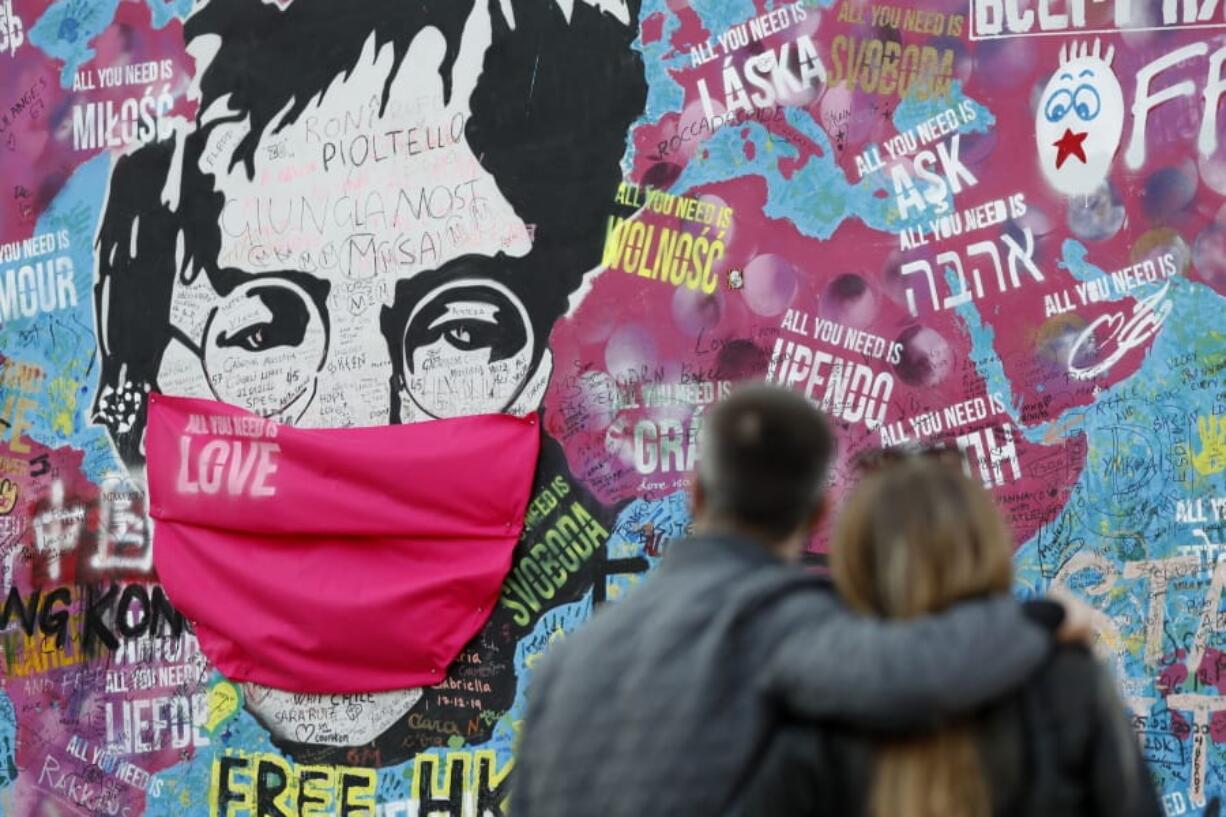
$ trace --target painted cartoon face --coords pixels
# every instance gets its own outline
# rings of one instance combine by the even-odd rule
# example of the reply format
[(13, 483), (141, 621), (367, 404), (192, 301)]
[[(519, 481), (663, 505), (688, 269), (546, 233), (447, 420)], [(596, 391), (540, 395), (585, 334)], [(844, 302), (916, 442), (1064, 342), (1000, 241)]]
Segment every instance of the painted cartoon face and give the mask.
[(1036, 136), (1041, 169), (1048, 182), (1064, 195), (1088, 195), (1097, 191), (1106, 179), (1121, 138), (1124, 120), (1124, 103), (1122, 89), (1110, 66), (1113, 50), (1109, 48), (1105, 57), (1100, 54), (1101, 45), (1097, 40), (1091, 53), (1088, 44), (1074, 44), (1072, 54), (1062, 49), (1060, 66), (1042, 94), (1036, 116)]

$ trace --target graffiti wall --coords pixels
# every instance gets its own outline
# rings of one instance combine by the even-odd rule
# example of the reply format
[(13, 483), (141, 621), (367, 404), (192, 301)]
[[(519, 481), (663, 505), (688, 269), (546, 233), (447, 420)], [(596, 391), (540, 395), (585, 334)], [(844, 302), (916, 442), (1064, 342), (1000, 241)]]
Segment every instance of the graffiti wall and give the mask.
[[(1012, 520), (1021, 593), (1066, 589), (1091, 602), (1169, 816), (1218, 813), (1226, 784), (1226, 281), (1225, 10), (1214, 0), (797, 0), (425, 0), (209, 0), (0, 0), (0, 562), (3, 572), (0, 813), (7, 815), (502, 815), (532, 668), (550, 645), (638, 583), (687, 529), (686, 495), (704, 410), (743, 380), (769, 380), (806, 395), (834, 418), (841, 445), (831, 491), (845, 495), (858, 452), (915, 441), (956, 447)], [(540, 418), (541, 452), (520, 535), (496, 605), (437, 683), (390, 691), (301, 693), (221, 675), (154, 568), (146, 438), (152, 395), (221, 401), (282, 428), (327, 429), (429, 423), (502, 412)], [(293, 614), (361, 606), (364, 580), (285, 603)], [(238, 557), (200, 574), (231, 588), (283, 585)], [(411, 608), (400, 623), (351, 617), (353, 640), (415, 626)], [(411, 450), (386, 478), (426, 484), (435, 476)], [(323, 502), (317, 513), (355, 524), (372, 510)], [(267, 477), (266, 462), (229, 468), (229, 480)], [(808, 558), (823, 563), (824, 532)]]

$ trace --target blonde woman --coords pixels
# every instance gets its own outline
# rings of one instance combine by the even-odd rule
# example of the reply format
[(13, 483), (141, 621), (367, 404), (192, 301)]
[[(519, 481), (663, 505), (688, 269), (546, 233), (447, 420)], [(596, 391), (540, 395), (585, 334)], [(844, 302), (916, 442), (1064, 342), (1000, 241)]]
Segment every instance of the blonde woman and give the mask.
[[(1108, 815), (1115, 817), (1160, 817), (1162, 812), (1112, 679), (1083, 647), (1060, 647), (1023, 689), (971, 716), (948, 721), (934, 732), (906, 737), (875, 737), (837, 725), (792, 725), (780, 730), (748, 792), (748, 813), (804, 817), (1000, 817)], [(935, 613), (961, 601), (1008, 594), (1012, 580), (1010, 535), (988, 492), (939, 457), (887, 457), (859, 487), (840, 516), (832, 545), (831, 566), (837, 590), (852, 609), (881, 618), (908, 619)]]

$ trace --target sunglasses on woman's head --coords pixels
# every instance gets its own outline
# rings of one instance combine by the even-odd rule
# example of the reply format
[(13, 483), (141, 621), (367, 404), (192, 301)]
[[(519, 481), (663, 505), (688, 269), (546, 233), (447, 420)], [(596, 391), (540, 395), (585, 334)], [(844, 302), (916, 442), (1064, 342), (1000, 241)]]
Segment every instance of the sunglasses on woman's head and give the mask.
[(961, 467), (962, 463), (961, 453), (957, 448), (930, 446), (911, 446), (901, 445), (864, 451), (853, 458), (853, 466), (862, 474), (873, 473), (887, 467), (918, 458), (932, 459), (949, 465)]

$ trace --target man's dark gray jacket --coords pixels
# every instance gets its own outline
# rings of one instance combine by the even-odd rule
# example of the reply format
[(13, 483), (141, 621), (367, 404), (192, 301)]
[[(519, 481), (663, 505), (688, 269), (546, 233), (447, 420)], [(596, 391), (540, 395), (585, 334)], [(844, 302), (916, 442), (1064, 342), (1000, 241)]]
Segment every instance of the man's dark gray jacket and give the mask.
[(657, 571), (623, 600), (598, 611), (583, 628), (554, 647), (529, 680), (528, 705), (511, 783), (511, 817), (712, 817), (742, 813), (738, 801), (780, 714), (839, 720), (871, 728), (903, 729), (931, 724), (945, 714), (969, 710), (1018, 686), (1038, 667), (1052, 645), (1046, 630), (1028, 620), (1016, 600), (1004, 598), (966, 603), (938, 616), (905, 622), (887, 622), (848, 614), (819, 579), (779, 560), (754, 543), (728, 536), (675, 542)]

